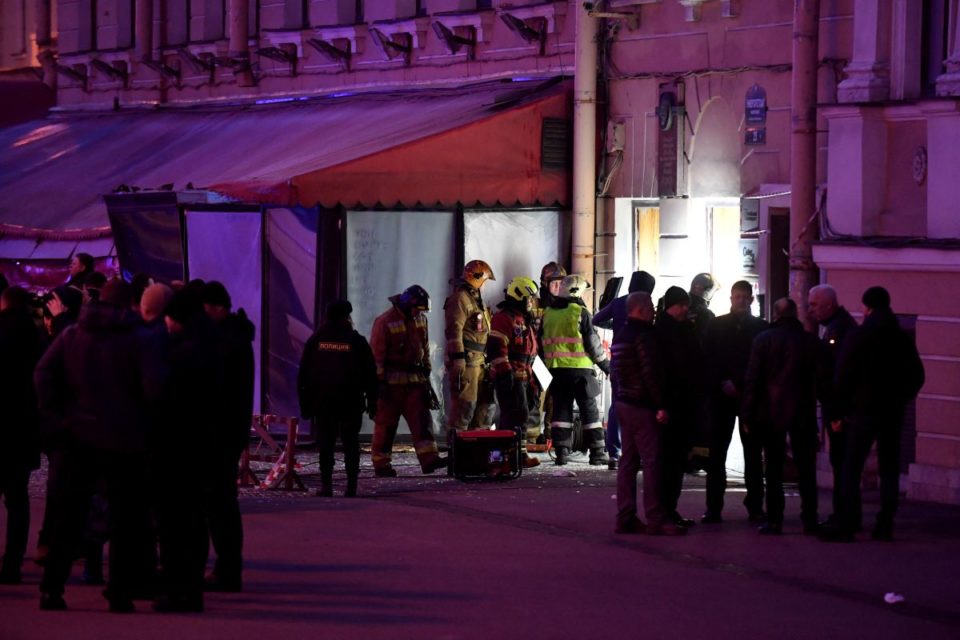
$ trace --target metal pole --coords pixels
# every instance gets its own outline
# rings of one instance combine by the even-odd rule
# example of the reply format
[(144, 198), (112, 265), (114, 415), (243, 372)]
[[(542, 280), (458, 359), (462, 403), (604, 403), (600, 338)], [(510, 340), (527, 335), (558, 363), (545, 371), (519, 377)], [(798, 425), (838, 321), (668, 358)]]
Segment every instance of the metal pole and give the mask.
[(596, 111), (597, 89), (597, 38), (598, 30), (597, 21), (589, 16), (583, 3), (576, 2), (576, 12), (574, 108), (573, 139), (573, 213), (572, 236), (572, 273), (583, 274), (592, 285), (594, 281), (595, 226), (596, 212)]
[(818, 223), (813, 218), (816, 209), (817, 107), (818, 36), (820, 9), (820, 0), (795, 0), (793, 44), (791, 168), (790, 255), (789, 295), (798, 305), (802, 320), (806, 315), (806, 302), (809, 289), (818, 282), (818, 271), (812, 259), (812, 243), (817, 237)]

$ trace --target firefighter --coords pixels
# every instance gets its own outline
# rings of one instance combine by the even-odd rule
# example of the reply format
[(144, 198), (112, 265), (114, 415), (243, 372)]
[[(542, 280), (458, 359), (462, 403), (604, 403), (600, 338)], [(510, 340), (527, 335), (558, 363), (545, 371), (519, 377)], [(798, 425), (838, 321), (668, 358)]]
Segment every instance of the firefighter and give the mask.
[(572, 274), (562, 279), (559, 295), (545, 311), (543, 321), (543, 348), (546, 364), (553, 377), (550, 388), (553, 402), (551, 425), (551, 434), (555, 450), (556, 465), (565, 465), (573, 443), (573, 402), (579, 407), (584, 441), (590, 451), (590, 465), (608, 465), (604, 449), (604, 435), (596, 398), (601, 393), (600, 384), (593, 370), (594, 363), (605, 373), (609, 374), (609, 364), (598, 336), (592, 325), (591, 316), (582, 299), (583, 294), (591, 285), (580, 275)]
[(448, 437), (452, 439), (452, 433), (470, 428), (488, 427), (492, 421), (490, 406), (493, 402), (492, 391), (486, 383), (485, 357), (487, 338), (490, 331), (490, 313), (482, 301), (481, 290), (486, 281), (495, 279), (492, 269), (483, 260), (472, 260), (465, 265), (462, 276), (455, 284), (454, 292), (446, 299), (444, 306), (446, 325), (446, 365), (451, 396), (447, 417)]
[[(486, 353), (489, 361), (498, 403), (500, 407), (500, 428), (515, 431), (523, 438), (530, 419), (531, 409), (536, 406), (538, 399), (537, 383), (532, 370), (532, 364), (538, 352), (538, 343), (530, 312), (537, 290), (537, 284), (530, 278), (518, 276), (511, 281), (505, 290), (505, 299), (497, 305), (499, 310), (493, 315)], [(539, 465), (539, 460), (528, 456), (524, 446), (521, 451), (524, 466), (529, 468)]]
[(539, 306), (542, 311), (549, 307), (560, 291), (560, 284), (567, 273), (565, 269), (556, 262), (549, 262), (541, 269), (540, 284), (540, 291)]
[(412, 285), (399, 294), (389, 297), (392, 307), (374, 320), (371, 336), (371, 346), (375, 360), (379, 387), (372, 446), (372, 461), (376, 477), (396, 477), (397, 473), (391, 464), (392, 450), (400, 416), (405, 419), (409, 428), (420, 465), (425, 474), (447, 467), (447, 459), (439, 456), (432, 429), (430, 376), (431, 366), (429, 352), (428, 323), (426, 315), (430, 310), (430, 296), (420, 285)]
[[(566, 270), (556, 262), (549, 262), (541, 269), (539, 296), (533, 299), (530, 312), (533, 328), (537, 336), (542, 335), (542, 320), (544, 311), (554, 299), (555, 294), (559, 292), (561, 280), (567, 275)], [(526, 437), (528, 444), (546, 444), (546, 438), (542, 431), (542, 424), (545, 413), (545, 405), (547, 401), (546, 395), (538, 390), (538, 394), (535, 405), (531, 411), (529, 418)]]
[(360, 462), (359, 436), (364, 412), (374, 419), (377, 397), (377, 379), (374, 358), (367, 340), (354, 329), (351, 316), (353, 308), (348, 300), (336, 300), (327, 306), (325, 323), (306, 342), (298, 372), (298, 396), (302, 416), (314, 420), (319, 428), (319, 459), (321, 474), (321, 487), (317, 492), (317, 496), (328, 497), (333, 496), (332, 479), (334, 467), (334, 451), (337, 438), (342, 440), (347, 483), (344, 496), (356, 497)]

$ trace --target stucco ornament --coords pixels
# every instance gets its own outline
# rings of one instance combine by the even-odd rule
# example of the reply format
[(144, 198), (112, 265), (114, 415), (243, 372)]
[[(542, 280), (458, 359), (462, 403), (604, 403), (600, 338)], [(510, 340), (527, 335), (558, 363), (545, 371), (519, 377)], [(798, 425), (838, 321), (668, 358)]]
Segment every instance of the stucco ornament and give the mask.
[(923, 146), (919, 146), (915, 152), (912, 161), (912, 172), (913, 178), (918, 185), (923, 185), (927, 176), (927, 149)]

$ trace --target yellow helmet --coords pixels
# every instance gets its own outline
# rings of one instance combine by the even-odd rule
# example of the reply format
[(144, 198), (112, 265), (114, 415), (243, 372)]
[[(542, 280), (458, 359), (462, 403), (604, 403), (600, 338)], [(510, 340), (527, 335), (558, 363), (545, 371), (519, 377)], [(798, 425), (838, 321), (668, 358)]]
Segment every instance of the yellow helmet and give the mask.
[(483, 283), (487, 280), (495, 281), (496, 279), (489, 264), (481, 260), (472, 260), (465, 265), (462, 278), (466, 282), (475, 288), (479, 289)]
[(517, 301), (522, 301), (526, 298), (530, 298), (536, 295), (538, 290), (537, 284), (530, 278), (522, 276), (518, 276), (512, 279), (505, 290), (505, 295)]
[(582, 276), (578, 274), (572, 274), (564, 277), (561, 283), (560, 292), (564, 297), (575, 298), (581, 298), (584, 292), (591, 288), (590, 283)]

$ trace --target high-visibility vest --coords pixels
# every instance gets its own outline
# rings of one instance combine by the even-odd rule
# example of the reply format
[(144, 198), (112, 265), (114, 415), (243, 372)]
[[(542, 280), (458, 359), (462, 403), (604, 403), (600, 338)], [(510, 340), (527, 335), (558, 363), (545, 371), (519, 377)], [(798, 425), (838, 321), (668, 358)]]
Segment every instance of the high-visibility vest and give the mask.
[(581, 306), (577, 304), (570, 304), (565, 308), (561, 309), (550, 307), (545, 310), (543, 318), (543, 348), (547, 367), (551, 369), (558, 368), (580, 368), (587, 369), (592, 368), (593, 363), (585, 350), (583, 339), (580, 330)]

